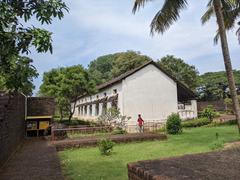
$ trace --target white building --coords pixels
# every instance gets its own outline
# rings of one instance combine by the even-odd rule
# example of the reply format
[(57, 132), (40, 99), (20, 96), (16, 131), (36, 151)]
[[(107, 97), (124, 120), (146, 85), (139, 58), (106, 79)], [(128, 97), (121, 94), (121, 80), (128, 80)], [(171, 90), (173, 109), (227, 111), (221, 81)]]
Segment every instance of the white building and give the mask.
[(137, 122), (138, 114), (141, 114), (146, 124), (147, 123), (165, 123), (168, 116), (172, 113), (179, 113), (183, 119), (197, 118), (197, 105), (194, 93), (184, 85), (166, 72), (154, 62), (151, 61), (114, 79), (98, 86), (98, 92), (96, 95), (79, 97), (73, 117), (80, 119), (93, 120), (97, 120), (97, 117), (101, 115), (108, 108), (113, 106), (119, 108), (121, 114), (131, 118), (128, 122), (128, 126), (131, 127), (136, 126)]

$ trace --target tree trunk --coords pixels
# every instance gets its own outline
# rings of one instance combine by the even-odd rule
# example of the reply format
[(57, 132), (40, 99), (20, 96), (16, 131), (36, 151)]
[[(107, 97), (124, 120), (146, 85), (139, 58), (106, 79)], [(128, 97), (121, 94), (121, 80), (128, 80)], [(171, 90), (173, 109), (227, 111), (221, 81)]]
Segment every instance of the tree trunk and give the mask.
[(222, 11), (222, 7), (221, 0), (213, 0), (213, 3), (217, 20), (218, 26), (219, 26), (219, 30), (221, 42), (222, 50), (227, 77), (230, 90), (231, 96), (233, 102), (233, 106), (235, 111), (236, 119), (237, 120), (239, 133), (240, 133), (240, 109), (238, 100), (237, 95), (236, 87), (234, 78), (233, 73), (232, 67), (229, 50), (228, 45), (227, 38), (224, 21)]

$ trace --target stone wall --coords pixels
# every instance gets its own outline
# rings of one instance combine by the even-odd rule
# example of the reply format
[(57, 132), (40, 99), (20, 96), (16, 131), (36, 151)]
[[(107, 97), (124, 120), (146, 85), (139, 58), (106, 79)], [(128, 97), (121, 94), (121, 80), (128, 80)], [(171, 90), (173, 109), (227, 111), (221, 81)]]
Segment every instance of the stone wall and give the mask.
[(53, 116), (55, 111), (55, 103), (54, 98), (48, 97), (29, 97), (27, 100), (27, 115), (30, 116)]
[(12, 154), (16, 151), (18, 147), (23, 141), (25, 134), (25, 98), (22, 94), (18, 94), (13, 96), (9, 96), (9, 95), (2, 92), (0, 92), (0, 167), (7, 161)]

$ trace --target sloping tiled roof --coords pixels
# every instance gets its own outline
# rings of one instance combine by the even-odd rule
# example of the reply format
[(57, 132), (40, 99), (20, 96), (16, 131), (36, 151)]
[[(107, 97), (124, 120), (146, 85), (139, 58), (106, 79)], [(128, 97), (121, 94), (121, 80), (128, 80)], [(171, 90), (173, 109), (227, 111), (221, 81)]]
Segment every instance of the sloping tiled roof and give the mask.
[(164, 73), (170, 78), (176, 82), (177, 83), (178, 95), (178, 100), (181, 101), (187, 100), (193, 98), (197, 97), (196, 96), (193, 91), (191, 91), (188, 87), (171, 75), (165, 70), (158, 65), (154, 61), (150, 61), (132, 70), (128, 71), (125, 73), (109, 81), (99, 85), (98, 87), (97, 85), (97, 89), (100, 90), (104, 89), (117, 83), (122, 81), (124, 79), (138, 71), (147, 66), (151, 64), (155, 66), (158, 69)]

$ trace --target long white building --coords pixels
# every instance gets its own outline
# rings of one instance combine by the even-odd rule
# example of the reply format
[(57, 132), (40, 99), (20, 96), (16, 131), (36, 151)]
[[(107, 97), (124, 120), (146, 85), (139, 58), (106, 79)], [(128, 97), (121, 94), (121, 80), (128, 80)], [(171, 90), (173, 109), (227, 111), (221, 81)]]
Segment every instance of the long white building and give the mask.
[(138, 114), (141, 114), (145, 122), (160, 123), (165, 123), (168, 116), (172, 113), (179, 113), (183, 119), (197, 118), (197, 105), (194, 93), (161, 68), (154, 62), (151, 61), (114, 79), (110, 81), (98, 86), (98, 93), (91, 96), (83, 96), (78, 99), (75, 111), (73, 117), (80, 119), (91, 120), (97, 120), (98, 116), (105, 112), (107, 108), (114, 107), (119, 108), (121, 114), (131, 118), (128, 122), (129, 127), (135, 126), (137, 123)]

